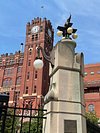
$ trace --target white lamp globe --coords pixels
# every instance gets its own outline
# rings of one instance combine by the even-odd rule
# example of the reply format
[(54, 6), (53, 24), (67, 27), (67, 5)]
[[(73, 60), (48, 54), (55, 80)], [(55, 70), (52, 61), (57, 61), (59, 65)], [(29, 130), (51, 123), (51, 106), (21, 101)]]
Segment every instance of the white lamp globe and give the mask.
[(62, 36), (63, 31), (62, 33), (62, 31), (58, 31), (57, 34), (58, 36)]
[(37, 69), (41, 69), (43, 66), (43, 61), (40, 59), (36, 59), (33, 64), (36, 70)]
[(73, 32), (73, 28), (71, 27), (70, 26), (67, 30), (67, 33), (71, 34)]
[(66, 39), (64, 38), (66, 37), (62, 37), (62, 40)]
[(74, 39), (75, 39), (79, 36), (77, 34), (73, 34), (72, 37)]

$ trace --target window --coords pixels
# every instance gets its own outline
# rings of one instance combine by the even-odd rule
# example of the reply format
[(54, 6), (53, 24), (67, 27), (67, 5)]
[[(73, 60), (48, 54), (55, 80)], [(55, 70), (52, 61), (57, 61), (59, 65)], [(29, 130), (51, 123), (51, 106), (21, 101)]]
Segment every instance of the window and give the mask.
[(31, 64), (31, 60), (28, 60), (28, 66), (32, 65)]
[(35, 71), (35, 79), (37, 79), (37, 71)]
[(17, 72), (18, 73), (22, 72), (21, 71), (21, 67), (18, 67)]
[(28, 94), (28, 86), (26, 86), (25, 90), (25, 94)]
[(85, 71), (84, 76), (87, 76), (87, 72), (86, 73)]
[(38, 34), (36, 34), (35, 39), (36, 40), (38, 40)]
[(89, 104), (88, 107), (88, 111), (90, 112), (94, 112), (95, 107), (94, 106), (93, 104)]
[(18, 63), (18, 58), (16, 58), (15, 62)]
[(100, 71), (97, 71), (97, 74), (100, 74)]
[(12, 73), (12, 68), (6, 68), (4, 74), (7, 75), (11, 75)]
[(98, 93), (99, 91), (99, 87), (87, 87), (87, 89), (84, 89), (84, 92), (87, 93)]
[(36, 84), (33, 89), (33, 93), (36, 93), (36, 87), (37, 89)]
[(3, 65), (5, 65), (5, 59), (3, 59), (2, 62)]
[(6, 74), (10, 75), (12, 72), (12, 70), (10, 69), (8, 69), (8, 73)]
[(44, 31), (43, 30), (43, 26), (40, 26), (40, 32)]
[(94, 75), (94, 72), (90, 72), (91, 75)]
[(6, 65), (9, 65), (9, 60), (6, 60)]
[(4, 80), (3, 83), (3, 87), (10, 87), (12, 84), (12, 79), (8, 78)]
[(2, 61), (0, 59), (0, 65), (2, 65)]
[(16, 85), (20, 85), (21, 83), (21, 77), (18, 77), (16, 81)]
[(15, 100), (18, 101), (19, 99), (20, 92), (18, 91), (16, 91), (15, 94)]
[(14, 60), (12, 59), (10, 59), (10, 65), (14, 64)]
[(27, 78), (28, 80), (30, 76), (30, 72), (28, 72), (27, 74)]
[(34, 41), (34, 35), (32, 35), (32, 41)]
[(23, 63), (23, 58), (20, 58), (19, 61), (19, 63)]
[(18, 105), (19, 95), (20, 97), (20, 92), (18, 91), (16, 92), (15, 93), (15, 99)]
[(29, 55), (33, 54), (32, 53), (32, 48), (29, 48)]

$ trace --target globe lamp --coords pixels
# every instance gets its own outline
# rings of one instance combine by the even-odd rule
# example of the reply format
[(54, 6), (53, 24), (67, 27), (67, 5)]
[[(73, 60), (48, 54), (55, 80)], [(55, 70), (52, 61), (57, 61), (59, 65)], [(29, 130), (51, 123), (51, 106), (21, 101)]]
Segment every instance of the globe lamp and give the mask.
[(73, 28), (71, 27), (70, 26), (67, 30), (67, 33), (71, 34), (73, 32)]
[(58, 31), (57, 34), (58, 36), (62, 36), (62, 31)]
[(77, 34), (73, 34), (72, 37), (74, 39), (75, 39), (79, 36)]
[(41, 69), (43, 66), (43, 61), (40, 59), (36, 59), (33, 64), (36, 70), (37, 69)]

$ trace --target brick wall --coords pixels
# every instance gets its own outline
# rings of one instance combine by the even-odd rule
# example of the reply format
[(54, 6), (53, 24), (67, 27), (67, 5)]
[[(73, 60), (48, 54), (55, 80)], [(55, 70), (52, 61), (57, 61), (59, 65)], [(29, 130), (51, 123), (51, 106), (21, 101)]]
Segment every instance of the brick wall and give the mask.
[(96, 63), (98, 64), (93, 64), (85, 65), (85, 75), (84, 79), (85, 87), (85, 96), (84, 94), (86, 106), (86, 111), (89, 111), (89, 107), (96, 112), (97, 116), (100, 117), (100, 63)]

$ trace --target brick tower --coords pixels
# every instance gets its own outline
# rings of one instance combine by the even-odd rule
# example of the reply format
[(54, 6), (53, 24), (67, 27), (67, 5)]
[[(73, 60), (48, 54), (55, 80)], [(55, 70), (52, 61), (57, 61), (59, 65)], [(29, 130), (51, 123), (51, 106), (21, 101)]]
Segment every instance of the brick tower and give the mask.
[(24, 58), (22, 74), (22, 78), (20, 92), (20, 98), (19, 102), (21, 107), (23, 100), (27, 102), (28, 104), (31, 100), (33, 103), (33, 107), (36, 108), (42, 103), (42, 99), (45, 94), (47, 93), (49, 85), (48, 82), (49, 84), (49, 65), (47, 61), (43, 58), (42, 53), (41, 56), (44, 63), (44, 65), (43, 69), (39, 70), (35, 70), (34, 66), (33, 68), (33, 63), (37, 55), (36, 54), (36, 49), (37, 45), (40, 45), (45, 51), (48, 56), (53, 47), (53, 32), (54, 34), (50, 21), (45, 18), (43, 20), (40, 18), (35, 18), (30, 24), (28, 21), (26, 28), (26, 40), (24, 54)]
[(49, 71), (49, 64), (43, 57), (41, 53), (42, 60), (44, 61), (44, 66), (42, 70), (35, 70), (34, 66), (33, 68), (33, 63), (37, 55), (36, 54), (36, 47), (37, 45), (41, 45), (45, 51), (48, 56), (51, 50), (52, 50), (53, 44), (53, 36), (54, 32), (52, 28), (52, 26), (49, 20), (46, 19), (46, 18), (42, 20), (41, 18), (37, 18), (33, 20), (32, 20), (31, 24), (29, 23), (27, 23), (26, 30), (26, 36), (25, 49), (23, 54), (21, 51), (15, 52), (15, 54), (12, 53), (8, 54), (8, 53), (0, 55), (0, 93), (6, 93), (10, 95), (9, 102), (10, 106), (14, 105), (15, 101), (16, 101), (18, 106), (22, 106), (23, 101), (25, 101), (25, 103), (29, 103), (30, 101), (33, 103), (33, 107), (36, 108), (39, 106), (42, 101), (41, 101), (44, 95), (47, 93), (49, 84), (49, 79), (48, 75)]

